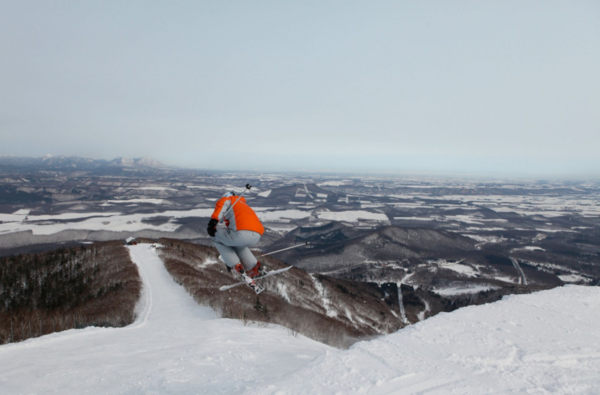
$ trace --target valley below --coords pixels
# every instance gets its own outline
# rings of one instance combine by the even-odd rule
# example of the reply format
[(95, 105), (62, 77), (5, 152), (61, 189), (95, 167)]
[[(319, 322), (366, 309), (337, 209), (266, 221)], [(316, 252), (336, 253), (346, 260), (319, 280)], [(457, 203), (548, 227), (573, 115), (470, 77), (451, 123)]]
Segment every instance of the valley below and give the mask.
[(74, 157), (45, 158), (35, 161), (3, 156), (0, 161), (0, 257), (134, 237), (151, 239), (170, 238), (210, 247), (206, 226), (217, 199), (226, 191), (242, 192), (248, 182), (253, 187), (245, 197), (268, 229), (254, 251), (261, 254), (297, 245), (305, 246), (275, 254), (274, 258), (312, 274), (371, 284), (394, 293), (395, 312), (402, 325), (418, 322), (440, 312), (498, 300), (505, 295), (527, 293), (569, 284), (600, 285), (600, 183), (587, 181), (470, 179), (399, 176), (354, 176), (342, 174), (295, 174), (236, 173), (170, 168), (148, 159), (97, 161)]

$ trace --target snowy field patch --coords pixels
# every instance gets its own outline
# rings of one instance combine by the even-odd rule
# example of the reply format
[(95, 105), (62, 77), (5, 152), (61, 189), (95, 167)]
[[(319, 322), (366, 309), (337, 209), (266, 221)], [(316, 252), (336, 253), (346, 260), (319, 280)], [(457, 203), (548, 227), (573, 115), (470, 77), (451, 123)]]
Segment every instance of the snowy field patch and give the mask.
[(493, 278), (497, 280), (509, 283), (519, 283), (520, 277), (499, 276), (498, 276), (494, 276)]
[(437, 264), (441, 268), (451, 270), (466, 276), (470, 277), (474, 277), (480, 273), (472, 267), (468, 265), (462, 264), (459, 262), (450, 262), (443, 260), (430, 260), (426, 262), (433, 264)]
[(465, 233), (461, 233), (462, 236), (468, 237), (482, 243), (494, 243), (498, 242), (499, 239), (500, 241), (500, 237), (496, 236), (484, 236), (472, 234)]
[(157, 204), (162, 204), (164, 203), (164, 199), (150, 199), (152, 198), (145, 199), (140, 198), (140, 199), (119, 200), (107, 200), (107, 203), (119, 204), (126, 203), (140, 203)]
[(558, 276), (563, 282), (568, 283), (576, 283), (581, 282), (588, 283), (592, 281), (591, 279), (577, 274), (569, 274), (567, 275), (560, 275)]
[(451, 296), (467, 294), (473, 294), (478, 292), (492, 290), (499, 288), (487, 285), (476, 285), (478, 286), (466, 287), (468, 286), (460, 287), (453, 287), (437, 289), (433, 289), (432, 291), (440, 295), (445, 296)]
[(327, 181), (320, 183), (316, 184), (320, 187), (323, 186), (340, 186), (352, 184), (354, 183), (350, 180), (343, 180), (337, 181), (339, 180), (336, 180), (332, 181)]
[(513, 249), (512, 251), (522, 250), (527, 251), (540, 251), (544, 252), (546, 250), (542, 248), (537, 246), (524, 246), (526, 247), (521, 247)]
[(277, 211), (272, 211), (258, 212), (257, 214), (260, 220), (268, 222), (268, 221), (277, 222), (289, 222), (289, 220), (306, 218), (312, 215), (312, 211), (290, 210), (281, 210)]
[(277, 232), (284, 233), (290, 232), (298, 227), (297, 225), (281, 223), (279, 222), (275, 222), (277, 223), (263, 223), (264, 227)]
[(134, 188), (128, 188), (126, 189), (142, 190), (161, 191), (171, 191), (178, 192), (178, 190), (173, 188), (167, 187), (138, 187)]
[[(181, 225), (169, 222), (158, 225), (154, 225), (141, 222), (155, 217), (171, 217), (175, 218), (190, 217), (209, 217), (214, 210), (212, 209), (197, 209), (177, 211), (169, 211), (159, 212), (152, 214), (133, 214), (123, 215), (119, 213), (67, 213), (56, 215), (51, 215), (29, 216), (28, 221), (20, 222), (10, 222), (0, 223), (0, 233), (7, 233), (25, 231), (31, 230), (35, 234), (47, 235), (57, 233), (66, 230), (96, 230), (127, 231), (132, 232), (144, 229), (149, 229), (170, 232), (177, 230)], [(77, 220), (74, 222), (69, 222), (69, 220)]]
[(353, 211), (344, 211), (340, 212), (322, 211), (317, 214), (319, 219), (335, 221), (352, 222), (357, 222), (360, 220), (371, 220), (385, 222), (389, 222), (387, 215), (382, 213), (374, 213), (367, 211), (362, 211), (357, 210)]
[(394, 217), (394, 220), (416, 221), (433, 221), (437, 219), (437, 217)]

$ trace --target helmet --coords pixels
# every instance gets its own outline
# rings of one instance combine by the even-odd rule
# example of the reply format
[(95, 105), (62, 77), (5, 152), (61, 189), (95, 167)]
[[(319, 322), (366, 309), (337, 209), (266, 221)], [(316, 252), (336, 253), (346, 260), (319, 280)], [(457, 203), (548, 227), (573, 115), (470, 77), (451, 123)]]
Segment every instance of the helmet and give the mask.
[(235, 192), (234, 191), (230, 191), (226, 193), (222, 196), (224, 197), (227, 197), (236, 196)]

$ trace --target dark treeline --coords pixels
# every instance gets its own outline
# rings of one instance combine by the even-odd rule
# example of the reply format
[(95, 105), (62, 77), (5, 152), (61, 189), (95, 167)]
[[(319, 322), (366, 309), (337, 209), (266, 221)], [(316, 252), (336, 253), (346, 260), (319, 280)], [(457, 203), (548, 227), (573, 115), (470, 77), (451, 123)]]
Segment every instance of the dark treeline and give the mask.
[(134, 309), (140, 294), (142, 285), (137, 268), (131, 261), (128, 251), (118, 242), (107, 242), (73, 248), (62, 248), (44, 253), (19, 255), (0, 258), (0, 344), (24, 340), (28, 338), (63, 330), (93, 325), (110, 326), (124, 326), (132, 323), (135, 318)]

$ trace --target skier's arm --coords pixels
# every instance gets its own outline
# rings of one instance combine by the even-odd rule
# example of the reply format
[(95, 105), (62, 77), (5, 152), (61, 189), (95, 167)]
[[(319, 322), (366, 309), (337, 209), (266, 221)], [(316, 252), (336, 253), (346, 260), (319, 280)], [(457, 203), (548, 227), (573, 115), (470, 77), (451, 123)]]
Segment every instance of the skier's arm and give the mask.
[(223, 220), (223, 217), (228, 210), (231, 205), (231, 203), (229, 199), (225, 198), (222, 198), (217, 201), (215, 209), (211, 217), (213, 219), (215, 219), (219, 222)]

